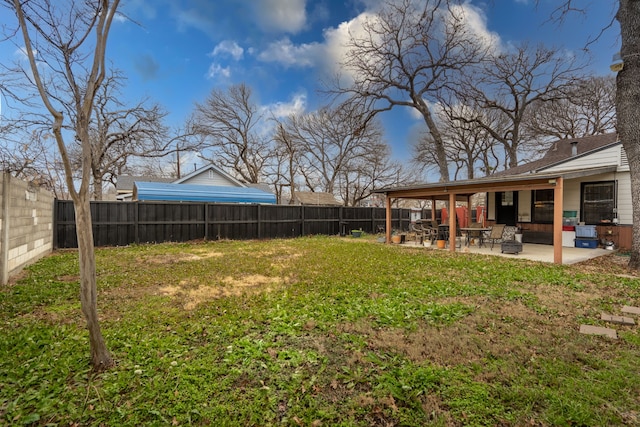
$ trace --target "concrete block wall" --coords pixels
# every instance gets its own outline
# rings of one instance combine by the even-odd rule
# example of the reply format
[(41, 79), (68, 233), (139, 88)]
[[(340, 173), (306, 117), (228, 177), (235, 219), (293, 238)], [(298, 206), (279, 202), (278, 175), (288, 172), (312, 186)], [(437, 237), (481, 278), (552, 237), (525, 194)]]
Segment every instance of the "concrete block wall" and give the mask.
[(18, 272), (26, 265), (33, 262), (52, 251), (53, 245), (53, 219), (54, 197), (50, 192), (15, 178), (6, 172), (1, 175), (2, 184), (0, 190), (2, 197), (2, 208), (0, 212), (0, 267), (3, 285), (7, 283), (10, 276)]

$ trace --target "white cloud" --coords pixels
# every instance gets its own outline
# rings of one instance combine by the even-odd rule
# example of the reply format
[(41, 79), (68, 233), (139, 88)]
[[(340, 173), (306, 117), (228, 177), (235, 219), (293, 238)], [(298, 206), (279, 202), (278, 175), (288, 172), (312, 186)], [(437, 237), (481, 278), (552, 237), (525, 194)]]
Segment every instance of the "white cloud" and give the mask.
[(268, 45), (267, 48), (258, 55), (258, 59), (264, 62), (276, 62), (288, 67), (311, 67), (316, 65), (318, 61), (322, 59), (322, 54), (324, 49), (322, 44), (318, 43), (314, 43), (294, 45), (289, 38), (284, 38)]
[(186, 31), (191, 28), (196, 29), (210, 36), (214, 36), (216, 27), (215, 22), (211, 17), (215, 15), (216, 12), (212, 4), (208, 5), (198, 2), (189, 9), (178, 9), (174, 11), (174, 15), (177, 22), (177, 27), (179, 31)]
[(207, 78), (212, 79), (221, 76), (225, 78), (229, 78), (231, 75), (231, 71), (229, 67), (222, 67), (220, 64), (214, 63), (210, 65), (210, 66), (207, 73)]
[(297, 93), (293, 95), (291, 100), (287, 102), (279, 102), (272, 104), (264, 106), (264, 109), (272, 114), (275, 118), (282, 118), (294, 114), (300, 115), (304, 113), (306, 109), (307, 103), (307, 97), (306, 93)]
[(326, 72), (334, 73), (340, 70), (343, 74), (346, 71), (341, 69), (341, 63), (343, 62), (348, 51), (347, 43), (351, 37), (360, 37), (365, 35), (363, 28), (363, 24), (369, 20), (375, 19), (375, 15), (368, 12), (364, 12), (347, 22), (343, 22), (335, 28), (326, 29), (324, 33), (326, 56), (323, 58)]
[[(272, 43), (256, 57), (263, 62), (274, 62), (279, 63), (286, 67), (316, 67), (328, 74), (340, 73), (343, 78), (350, 78), (349, 71), (341, 68), (348, 50), (347, 44), (351, 37), (362, 37), (366, 35), (363, 29), (365, 22), (375, 23), (376, 13), (384, 3), (379, 0), (366, 0), (367, 10), (349, 21), (342, 22), (338, 26), (325, 29), (322, 41), (311, 43), (294, 44), (290, 39), (286, 37)], [(478, 39), (484, 42), (485, 46), (500, 51), (501, 40), (498, 34), (489, 30), (487, 26), (487, 17), (481, 9), (469, 3), (464, 3), (461, 5), (453, 7), (453, 11), (458, 13), (470, 32)]]
[(250, 4), (254, 5), (255, 13), (255, 18), (259, 26), (266, 31), (274, 31), (281, 32), (296, 33), (303, 29), (307, 22), (305, 0), (268, 0), (254, 1), (252, 0)]
[(244, 49), (240, 46), (234, 41), (229, 40), (225, 40), (216, 45), (214, 49), (211, 54), (211, 56), (214, 56), (227, 54), (231, 56), (234, 60), (238, 61), (243, 57)]
[(487, 26), (487, 17), (483, 10), (469, 3), (462, 3), (464, 4), (451, 6), (452, 13), (458, 16), (458, 18), (462, 20), (467, 30), (483, 43), (485, 47), (495, 51), (499, 51), (502, 50), (500, 36), (495, 32), (489, 30)]

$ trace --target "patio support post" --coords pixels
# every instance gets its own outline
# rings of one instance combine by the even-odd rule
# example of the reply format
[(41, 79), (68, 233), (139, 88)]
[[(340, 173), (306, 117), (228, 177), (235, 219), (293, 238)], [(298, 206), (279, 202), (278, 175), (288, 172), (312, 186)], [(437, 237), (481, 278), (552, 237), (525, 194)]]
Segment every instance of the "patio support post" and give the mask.
[(436, 202), (435, 197), (431, 197), (431, 220), (434, 221), (437, 219), (436, 214)]
[(449, 249), (451, 252), (455, 252), (456, 246), (456, 236), (457, 232), (456, 227), (456, 214), (457, 216), (456, 207), (456, 194), (452, 192), (449, 195)]
[(392, 198), (387, 195), (386, 200), (386, 210), (385, 225), (386, 243), (389, 244), (391, 243), (391, 199)]
[(553, 230), (554, 264), (562, 264), (562, 235), (563, 213), (563, 177), (559, 177), (555, 179), (554, 196), (554, 205)]
[(465, 226), (468, 227), (470, 227), (472, 222), (472, 215), (471, 196), (469, 195), (466, 196), (467, 208), (467, 221)]

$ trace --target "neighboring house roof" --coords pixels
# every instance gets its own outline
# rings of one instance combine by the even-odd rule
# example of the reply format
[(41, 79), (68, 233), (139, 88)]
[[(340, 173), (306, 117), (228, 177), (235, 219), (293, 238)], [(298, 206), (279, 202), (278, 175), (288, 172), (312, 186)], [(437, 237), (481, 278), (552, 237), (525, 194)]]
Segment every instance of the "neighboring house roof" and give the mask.
[(556, 165), (591, 154), (616, 144), (620, 144), (617, 133), (612, 133), (573, 139), (567, 139), (555, 141), (545, 155), (540, 159), (513, 167), (504, 171), (497, 172), (491, 175), (495, 177), (539, 172)]
[(173, 182), (174, 178), (155, 177), (149, 176), (139, 176), (125, 175), (121, 175), (117, 177), (116, 189), (118, 193), (128, 193), (133, 191), (133, 185), (135, 181), (154, 182), (162, 182), (166, 183)]
[(208, 177), (212, 175), (214, 177), (210, 180), (216, 184), (213, 185), (230, 185), (238, 187), (246, 187), (246, 185), (221, 169), (211, 164), (199, 169), (174, 181), (175, 184), (189, 184), (189, 183), (201, 185), (202, 184), (206, 184), (206, 180), (205, 173)]
[(343, 204), (336, 200), (333, 194), (328, 193), (324, 192), (294, 192), (293, 204), (308, 205), (322, 205), (339, 206)]
[(265, 192), (272, 193), (273, 193), (272, 188), (268, 184), (260, 183), (245, 183), (246, 186), (251, 188), (255, 188)]
[(276, 204), (276, 199), (275, 195), (253, 188), (225, 186), (197, 185), (169, 183), (145, 182), (136, 182), (134, 184), (134, 200), (147, 201), (181, 201), (235, 203), (251, 203)]

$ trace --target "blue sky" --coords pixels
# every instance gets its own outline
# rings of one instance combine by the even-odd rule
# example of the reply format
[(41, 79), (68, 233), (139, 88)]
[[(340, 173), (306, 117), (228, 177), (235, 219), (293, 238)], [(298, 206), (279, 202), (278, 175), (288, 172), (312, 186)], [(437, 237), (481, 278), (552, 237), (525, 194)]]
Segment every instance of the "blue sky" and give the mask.
[[(126, 96), (132, 103), (144, 96), (151, 98), (170, 112), (169, 124), (180, 124), (192, 112), (195, 102), (202, 102), (212, 89), (244, 82), (253, 88), (256, 103), (278, 113), (311, 111), (327, 101), (317, 94), (321, 81), (337, 71), (347, 28), (356, 28), (364, 13), (375, 11), (381, 0), (129, 0), (122, 0), (122, 10), (131, 20), (119, 19), (112, 29), (107, 54), (110, 61), (128, 76)], [(503, 46), (527, 41), (560, 47), (576, 54), (605, 27), (611, 23), (617, 2), (612, 0), (579, 0), (578, 4), (588, 7), (587, 15), (574, 14), (562, 25), (548, 22), (550, 13), (560, 0), (540, 0), (537, 8), (532, 0), (472, 0), (466, 4), (479, 31), (493, 32)], [(424, 124), (406, 109), (398, 109), (381, 116), (394, 159), (406, 160), (409, 156), (410, 140)], [(613, 21), (613, 26), (590, 46), (593, 55), (589, 69), (596, 75), (608, 74), (612, 55), (619, 50), (618, 25)], [(4, 43), (0, 48), (0, 59), (6, 60), (9, 55), (15, 56)]]

